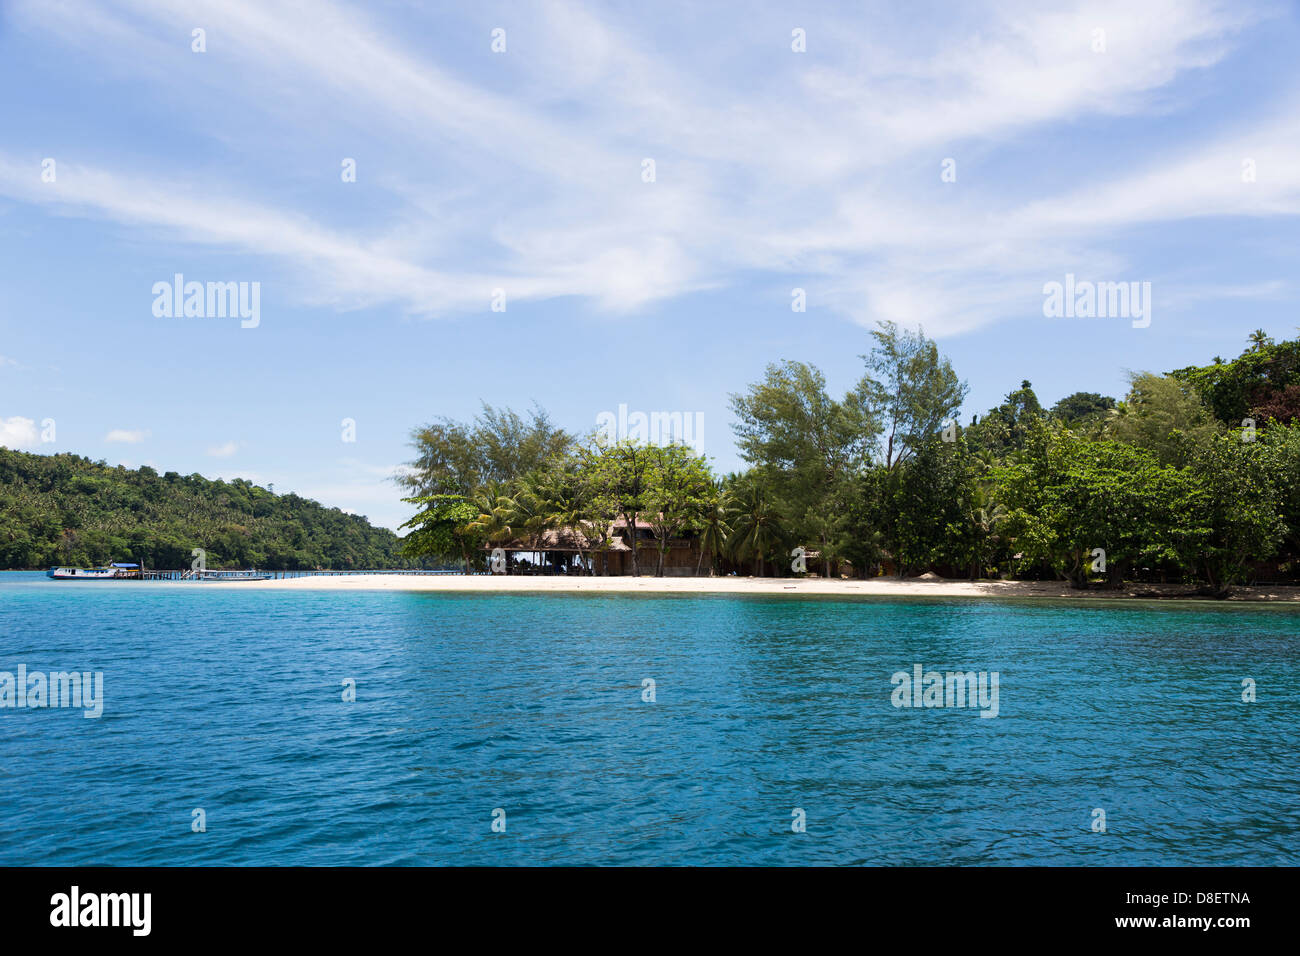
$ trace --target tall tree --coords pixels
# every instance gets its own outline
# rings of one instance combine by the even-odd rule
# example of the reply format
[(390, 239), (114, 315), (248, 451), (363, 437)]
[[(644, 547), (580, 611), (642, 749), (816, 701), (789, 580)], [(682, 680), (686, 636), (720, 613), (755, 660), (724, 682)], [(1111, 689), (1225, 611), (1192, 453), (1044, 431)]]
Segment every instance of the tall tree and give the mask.
[(553, 424), (545, 411), (535, 406), (524, 416), (512, 410), (495, 408), (483, 402), (481, 412), (470, 422), (462, 424), (444, 416), (412, 432), (412, 443), (417, 455), (399, 481), (419, 494), (459, 494), (468, 498), (488, 482), (510, 482), (564, 454), (574, 445), (573, 436)]
[(731, 405), (737, 419), (733, 426), (742, 458), (761, 472), (784, 513), (793, 519), (792, 533), (807, 541), (818, 540), (828, 574), (830, 554), (843, 521), (842, 487), (866, 466), (882, 428), (879, 417), (870, 406), (870, 382), (864, 379), (838, 402), (826, 392), (824, 375), (816, 367), (799, 362), (787, 361), (767, 366), (765, 380), (752, 384), (744, 395), (731, 395)]
[(1019, 550), (1032, 560), (1043, 560), (1076, 588), (1086, 588), (1094, 568), (1103, 571), (1112, 586), (1119, 586), (1125, 574), (1141, 563), (1186, 563), (1200, 546), (1202, 529), (1193, 516), (1200, 492), (1185, 471), (1160, 462), (1151, 451), (1111, 440), (1091, 440), (1067, 430), (1038, 427), (1021, 461), (998, 469), (999, 495), (1008, 507), (1006, 525)]
[(1044, 417), (1041, 405), (1029, 381), (1023, 380), (1019, 388), (1008, 393), (1001, 404), (990, 411), (967, 430), (967, 439), (977, 452), (990, 452), (994, 457), (1002, 458), (1020, 451), (1024, 448), (1029, 434)]
[(913, 332), (902, 330), (894, 322), (882, 322), (872, 335), (876, 343), (871, 352), (863, 357), (869, 369), (868, 390), (871, 403), (883, 416), (884, 466), (892, 472), (930, 436), (940, 432), (945, 422), (955, 417), (967, 393), (968, 386), (958, 378), (947, 358), (941, 355), (935, 343), (920, 330)]

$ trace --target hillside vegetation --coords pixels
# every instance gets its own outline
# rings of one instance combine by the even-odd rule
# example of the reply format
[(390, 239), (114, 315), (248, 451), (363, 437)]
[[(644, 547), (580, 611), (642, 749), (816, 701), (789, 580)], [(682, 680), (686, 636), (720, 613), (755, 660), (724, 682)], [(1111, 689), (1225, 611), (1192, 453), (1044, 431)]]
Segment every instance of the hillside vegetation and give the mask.
[(0, 448), (0, 569), (33, 569), (62, 564), (89, 566), (114, 561), (141, 561), (150, 569), (189, 569), (195, 548), (204, 548), (209, 569), (257, 567), (270, 570), (329, 569), (378, 569), (410, 566), (411, 560), (399, 556), (400, 539), (389, 530), (371, 526), (367, 520), (292, 494), (279, 495), (243, 480), (225, 481), (169, 472), (162, 474), (147, 466), (132, 471), (70, 454), (39, 455)]

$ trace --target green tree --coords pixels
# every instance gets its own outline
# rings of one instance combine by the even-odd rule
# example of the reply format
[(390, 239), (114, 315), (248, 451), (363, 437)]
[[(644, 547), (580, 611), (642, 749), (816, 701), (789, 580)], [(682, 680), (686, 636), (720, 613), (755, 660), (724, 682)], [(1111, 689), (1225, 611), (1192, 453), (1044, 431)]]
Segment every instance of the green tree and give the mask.
[(1223, 430), (1192, 387), (1175, 377), (1142, 372), (1131, 375), (1131, 388), (1116, 417), (1112, 420), (1110, 430), (1115, 439), (1150, 450), (1162, 463), (1185, 464), (1189, 439), (1192, 445), (1205, 443)]
[(710, 556), (710, 572), (712, 577), (719, 556), (724, 552), (728, 539), (732, 532), (730, 521), (733, 507), (733, 503), (726, 483), (721, 480), (714, 480), (711, 492), (701, 502), (695, 522), (700, 531), (699, 538), (700, 553), (697, 562), (697, 575), (700, 573), (705, 555)]
[(470, 422), (462, 423), (443, 417), (412, 431), (412, 441), (416, 454), (407, 471), (397, 480), (420, 495), (440, 493), (471, 496), (487, 483), (508, 483), (540, 468), (569, 451), (574, 443), (573, 436), (553, 425), (545, 411), (535, 406), (526, 417), (508, 409), (497, 409), (483, 402), (481, 413)]
[(1030, 382), (1023, 380), (1019, 388), (1007, 394), (1002, 404), (992, 410), (967, 430), (966, 439), (977, 452), (986, 452), (996, 458), (1002, 458), (1015, 454), (1024, 448), (1029, 434), (1044, 418), (1043, 410)]
[(695, 526), (700, 512), (713, 493), (713, 477), (705, 459), (692, 453), (685, 445), (673, 443), (662, 446), (652, 446), (645, 504), (647, 509), (646, 520), (655, 533), (658, 553), (656, 575), (662, 577), (664, 573), (664, 562), (673, 540), (680, 538), (687, 529)]
[(967, 393), (967, 385), (958, 379), (948, 359), (940, 354), (936, 344), (921, 332), (901, 331), (894, 322), (882, 322), (872, 335), (876, 343), (871, 352), (863, 357), (869, 369), (866, 389), (870, 402), (883, 418), (884, 466), (892, 472), (932, 435), (938, 433), (945, 422), (955, 417)]
[(1051, 409), (1050, 418), (1067, 426), (1087, 425), (1104, 420), (1117, 404), (1114, 398), (1097, 393), (1079, 391), (1060, 399)]
[(1204, 531), (1190, 518), (1197, 501), (1197, 487), (1185, 471), (1160, 462), (1151, 451), (1111, 440), (1091, 440), (1064, 430), (1037, 429), (1023, 461), (998, 469), (999, 496), (1007, 505), (1006, 528), (1029, 559), (1042, 559), (1076, 588), (1086, 587), (1094, 568), (1103, 569), (1111, 586), (1118, 587), (1126, 574), (1142, 562), (1186, 564), (1201, 542)]
[(885, 542), (896, 563), (899, 577), (913, 571), (923, 571), (937, 564), (966, 565), (971, 530), (966, 521), (966, 503), (974, 490), (963, 443), (944, 441), (936, 434), (918, 445), (913, 454), (895, 473), (885, 475), (886, 495), (881, 524)]
[(1272, 417), (1286, 424), (1300, 414), (1300, 339), (1273, 343), (1264, 338), (1254, 341), (1239, 357), (1229, 362), (1216, 358), (1209, 366), (1184, 368), (1170, 373), (1193, 387), (1217, 419), (1230, 427), (1240, 427), (1245, 417), (1252, 417), (1262, 424)]
[(830, 554), (838, 548), (838, 537), (843, 527), (844, 485), (865, 467), (881, 431), (880, 418), (871, 410), (868, 395), (872, 384), (865, 379), (837, 402), (826, 393), (824, 376), (814, 366), (788, 361), (767, 367), (765, 380), (751, 385), (745, 394), (731, 396), (738, 447), (743, 459), (764, 474), (766, 484), (791, 520), (791, 533), (806, 541), (817, 541), (822, 552), (824, 568), (829, 575)]
[(764, 562), (784, 549), (790, 539), (785, 520), (761, 476), (747, 475), (736, 481), (731, 493), (732, 507), (731, 519), (732, 533), (728, 542), (732, 556), (739, 562), (753, 560), (755, 576), (763, 576)]
[(658, 455), (657, 446), (626, 440), (611, 444), (598, 440), (579, 451), (581, 467), (595, 500), (615, 514), (623, 517), (629, 532), (634, 576), (640, 576), (638, 520), (648, 507), (648, 498), (654, 486), (654, 470)]
[(404, 498), (405, 502), (421, 506), (422, 510), (400, 527), (413, 529), (403, 541), (403, 553), (411, 557), (430, 556), (440, 558), (458, 557), (463, 561), (465, 573), (471, 573), (471, 550), (481, 546), (483, 537), (473, 523), (478, 516), (478, 509), (463, 496), (437, 494)]
[(1190, 518), (1205, 531), (1195, 550), (1196, 559), (1208, 591), (1217, 596), (1226, 596), (1232, 585), (1242, 581), (1248, 561), (1267, 559), (1275, 553), (1287, 531), (1279, 494), (1287, 486), (1279, 479), (1277, 446), (1255, 442), (1243, 442), (1236, 436), (1220, 435), (1194, 445), (1190, 455), (1190, 470), (1199, 491)]

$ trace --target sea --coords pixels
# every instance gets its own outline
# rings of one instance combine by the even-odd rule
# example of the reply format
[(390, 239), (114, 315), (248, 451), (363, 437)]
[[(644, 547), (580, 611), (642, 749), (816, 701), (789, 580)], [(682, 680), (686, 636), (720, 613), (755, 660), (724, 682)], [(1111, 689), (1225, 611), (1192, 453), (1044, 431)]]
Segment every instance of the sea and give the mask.
[(1300, 610), (1292, 606), (1187, 602), (529, 594), (245, 589), (201, 582), (51, 581), (39, 573), (0, 573), (0, 865), (472, 865), (1093, 866), (1300, 865)]

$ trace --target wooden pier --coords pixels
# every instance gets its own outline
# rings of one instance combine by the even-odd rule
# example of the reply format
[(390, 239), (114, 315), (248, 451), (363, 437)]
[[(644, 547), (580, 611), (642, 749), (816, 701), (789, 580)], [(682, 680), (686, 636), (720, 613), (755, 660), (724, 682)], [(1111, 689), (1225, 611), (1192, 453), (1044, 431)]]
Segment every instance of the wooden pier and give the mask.
[(252, 572), (240, 571), (151, 570), (145, 570), (132, 579), (151, 581), (254, 580), (273, 580), (302, 577), (356, 575), (431, 575), (464, 574), (462, 570), (438, 570), (400, 569), (396, 570), (317, 570), (261, 571)]

